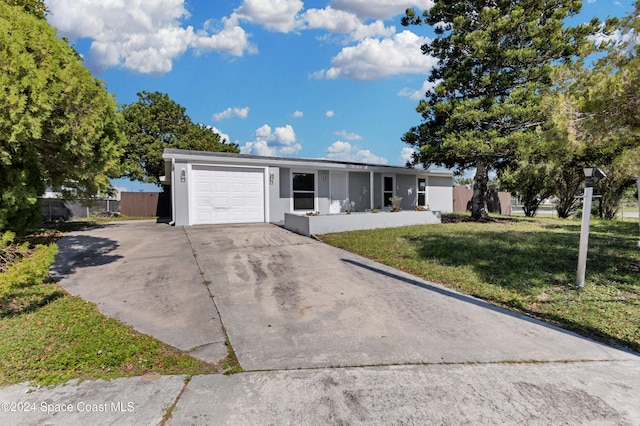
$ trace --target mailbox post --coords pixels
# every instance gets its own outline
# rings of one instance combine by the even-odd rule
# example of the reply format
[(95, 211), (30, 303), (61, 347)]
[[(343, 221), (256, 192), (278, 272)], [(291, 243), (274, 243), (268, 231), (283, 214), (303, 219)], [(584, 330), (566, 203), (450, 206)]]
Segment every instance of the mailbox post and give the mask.
[(606, 177), (606, 174), (600, 169), (596, 167), (586, 167), (583, 169), (586, 180), (584, 191), (582, 216), (579, 251), (576, 286), (583, 289), (585, 280), (589, 233), (594, 183), (594, 178), (601, 178)]

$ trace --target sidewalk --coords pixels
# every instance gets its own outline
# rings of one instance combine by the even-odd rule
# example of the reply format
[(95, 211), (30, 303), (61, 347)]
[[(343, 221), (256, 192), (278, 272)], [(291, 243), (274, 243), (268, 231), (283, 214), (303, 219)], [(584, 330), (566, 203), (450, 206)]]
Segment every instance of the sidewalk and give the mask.
[[(23, 385), (0, 388), (0, 401), (4, 402), (0, 416), (2, 425), (160, 425), (172, 414), (165, 424), (170, 425), (348, 424), (411, 424), (536, 425), (561, 424), (640, 425), (640, 361), (628, 361), (604, 362), (425, 365), (416, 365), (243, 373), (232, 376), (213, 375), (193, 377), (185, 386), (185, 376), (140, 377), (103, 382), (72, 383), (51, 389), (39, 389), (32, 393)], [(6, 412), (6, 402), (16, 403), (15, 412)]]

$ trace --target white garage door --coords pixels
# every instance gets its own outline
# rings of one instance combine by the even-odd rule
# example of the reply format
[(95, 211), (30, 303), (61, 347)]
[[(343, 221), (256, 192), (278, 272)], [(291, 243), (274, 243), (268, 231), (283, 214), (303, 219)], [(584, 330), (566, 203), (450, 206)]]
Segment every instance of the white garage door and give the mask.
[(191, 224), (215, 224), (264, 222), (264, 171), (260, 169), (228, 168), (220, 168), (197, 166), (193, 166), (191, 173), (191, 184), (190, 204)]

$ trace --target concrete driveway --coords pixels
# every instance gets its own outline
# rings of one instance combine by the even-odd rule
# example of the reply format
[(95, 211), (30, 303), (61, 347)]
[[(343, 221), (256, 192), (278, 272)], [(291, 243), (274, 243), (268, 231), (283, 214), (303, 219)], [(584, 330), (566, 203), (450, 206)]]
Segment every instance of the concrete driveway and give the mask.
[(247, 370), (316, 368), (324, 367), (438, 363), (463, 363), (519, 361), (611, 360), (622, 356), (619, 352), (538, 321), (514, 314), (473, 298), (462, 295), (344, 251), (270, 225), (259, 224), (247, 226), (208, 226), (185, 228), (186, 234), (215, 301), (240, 364)]
[[(272, 225), (174, 227), (148, 222), (113, 223), (73, 234), (60, 241), (61, 251), (51, 272), (68, 291), (96, 303), (103, 312), (212, 363), (226, 356), (224, 341), (228, 336), (245, 374), (199, 376), (189, 380), (181, 376), (148, 381), (122, 378), (108, 391), (97, 381), (60, 391), (70, 399), (90, 396), (101, 401), (113, 397), (120, 386), (133, 395), (159, 395), (140, 404), (147, 408), (113, 417), (56, 417), (66, 424), (111, 424), (159, 424), (168, 405), (173, 407), (170, 424), (558, 424), (640, 424), (640, 358), (537, 321), (523, 317)], [(54, 416), (14, 418), (29, 424), (56, 421)], [(14, 394), (0, 389), (0, 397), (7, 399), (22, 389), (13, 387)], [(29, 398), (46, 398), (46, 390), (37, 390)]]

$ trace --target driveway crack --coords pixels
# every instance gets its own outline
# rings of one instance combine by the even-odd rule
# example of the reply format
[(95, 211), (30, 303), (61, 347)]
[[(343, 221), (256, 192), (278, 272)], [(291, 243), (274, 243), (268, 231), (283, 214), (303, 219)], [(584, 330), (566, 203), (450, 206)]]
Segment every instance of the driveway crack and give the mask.
[(206, 287), (215, 310), (220, 321), (221, 330), (225, 338), (225, 342), (224, 343), (227, 348), (227, 357), (220, 361), (224, 370), (243, 371), (238, 361), (225, 326), (221, 313), (217, 305), (213, 294), (210, 287), (211, 281), (205, 279), (205, 273), (198, 260), (198, 257), (188, 233), (183, 225), (182, 229), (185, 235), (200, 274), (203, 280), (203, 284)]
[(158, 424), (158, 426), (165, 426), (172, 416), (174, 410), (183, 395), (187, 389), (188, 385), (193, 377), (191, 376), (186, 376), (184, 385), (180, 391), (171, 405), (165, 409), (165, 413), (162, 419)]

